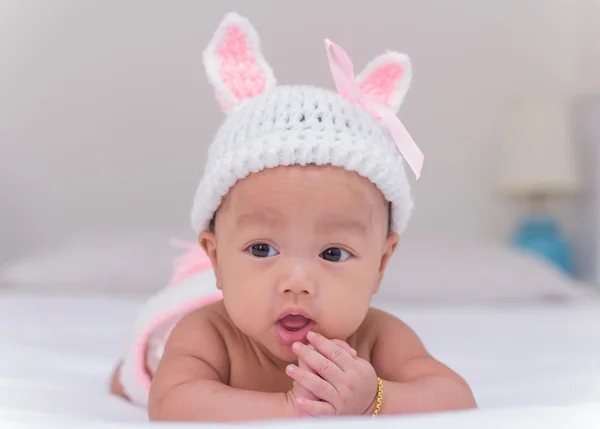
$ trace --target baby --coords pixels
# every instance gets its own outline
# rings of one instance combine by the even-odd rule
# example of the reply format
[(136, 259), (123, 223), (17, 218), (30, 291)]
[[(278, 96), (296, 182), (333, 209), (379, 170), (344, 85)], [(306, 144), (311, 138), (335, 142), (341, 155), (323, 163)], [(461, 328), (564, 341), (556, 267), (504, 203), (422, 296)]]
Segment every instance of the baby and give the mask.
[(373, 60), (357, 78), (349, 58), (341, 48), (326, 40), (327, 55), (337, 92), (308, 86), (278, 86), (262, 55), (257, 34), (247, 19), (233, 13), (226, 15), (205, 52), (206, 71), (227, 118), (210, 148), (204, 176), (197, 191), (191, 218), (203, 252), (190, 253), (195, 260), (174, 284), (151, 299), (137, 318), (135, 336), (121, 366), (114, 373), (112, 391), (148, 408), (150, 420), (225, 421), (304, 417), (308, 416), (405, 414), (476, 408), (470, 387), (459, 375), (429, 355), (416, 334), (398, 318), (369, 306), (412, 210), (412, 199), (403, 158), (418, 177), (423, 157), (395, 115), (412, 79), (409, 58), (391, 51)]

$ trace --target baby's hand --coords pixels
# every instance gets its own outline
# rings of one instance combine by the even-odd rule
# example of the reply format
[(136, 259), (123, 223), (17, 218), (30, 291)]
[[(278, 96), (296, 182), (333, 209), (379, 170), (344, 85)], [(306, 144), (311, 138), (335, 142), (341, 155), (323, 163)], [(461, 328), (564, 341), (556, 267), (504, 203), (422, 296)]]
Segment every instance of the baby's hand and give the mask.
[[(288, 394), (291, 401), (298, 409), (299, 415), (302, 417), (311, 416), (306, 411), (299, 407), (298, 400), (315, 401), (321, 400), (309, 390), (302, 386), (298, 381), (294, 380), (293, 389)], [(357, 354), (355, 350), (350, 347), (347, 343), (339, 340), (332, 340), (332, 342), (345, 349), (351, 356), (356, 357)], [(302, 359), (298, 358), (298, 368), (318, 377), (317, 373)], [(305, 346), (314, 351), (316, 350), (312, 344)]]
[[(377, 392), (377, 377), (375, 371), (369, 362), (357, 357), (355, 352), (344, 342), (337, 340), (330, 340), (318, 334), (310, 332), (307, 338), (314, 348), (297, 342), (293, 348), (299, 359), (299, 366), (289, 365), (287, 372), (298, 384), (311, 393), (315, 399), (298, 396), (294, 399), (299, 409), (312, 416), (340, 415), (362, 415), (369, 411), (374, 403)], [(306, 364), (309, 368), (301, 367), (302, 363)]]

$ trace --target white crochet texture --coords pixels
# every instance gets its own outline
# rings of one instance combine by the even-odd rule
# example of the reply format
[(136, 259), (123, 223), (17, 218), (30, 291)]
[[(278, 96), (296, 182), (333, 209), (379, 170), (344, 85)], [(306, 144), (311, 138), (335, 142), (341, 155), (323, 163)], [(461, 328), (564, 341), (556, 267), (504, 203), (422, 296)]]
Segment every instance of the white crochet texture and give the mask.
[(403, 158), (387, 130), (375, 119), (358, 106), (347, 101), (335, 92), (317, 87), (296, 85), (292, 86), (278, 86), (252, 98), (244, 100), (236, 110), (229, 114), (217, 133), (209, 149), (204, 174), (197, 189), (191, 216), (192, 226), (197, 233), (208, 228), (211, 219), (221, 204), (222, 199), (236, 182), (253, 173), (269, 168), (292, 165), (331, 165), (355, 172), (375, 184), (392, 206), (391, 228), (393, 232), (401, 233), (407, 225), (413, 206), (412, 197)]

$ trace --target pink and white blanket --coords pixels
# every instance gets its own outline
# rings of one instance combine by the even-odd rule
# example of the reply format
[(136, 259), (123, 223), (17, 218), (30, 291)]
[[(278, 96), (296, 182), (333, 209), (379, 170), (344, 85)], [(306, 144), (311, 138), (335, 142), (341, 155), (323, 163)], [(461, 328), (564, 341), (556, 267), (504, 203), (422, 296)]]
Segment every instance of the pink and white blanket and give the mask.
[(120, 380), (124, 390), (132, 402), (141, 406), (147, 406), (151, 375), (155, 372), (164, 350), (164, 346), (173, 328), (183, 317), (199, 307), (221, 300), (223, 295), (216, 287), (216, 280), (210, 260), (198, 244), (175, 242), (173, 244), (187, 248), (187, 252), (175, 260), (173, 274), (167, 287), (157, 293), (146, 302), (136, 316), (133, 328), (120, 371)]

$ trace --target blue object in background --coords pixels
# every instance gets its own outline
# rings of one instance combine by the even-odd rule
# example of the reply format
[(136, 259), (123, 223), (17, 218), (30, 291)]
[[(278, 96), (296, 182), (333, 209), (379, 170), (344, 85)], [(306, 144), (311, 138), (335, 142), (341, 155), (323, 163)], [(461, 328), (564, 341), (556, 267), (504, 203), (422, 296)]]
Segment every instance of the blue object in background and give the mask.
[(519, 248), (537, 255), (545, 259), (556, 266), (567, 274), (573, 276), (574, 270), (572, 256), (572, 250), (566, 240), (562, 235), (557, 221), (551, 217), (541, 216), (543, 217), (530, 217), (523, 219), (513, 239), (513, 244)]

